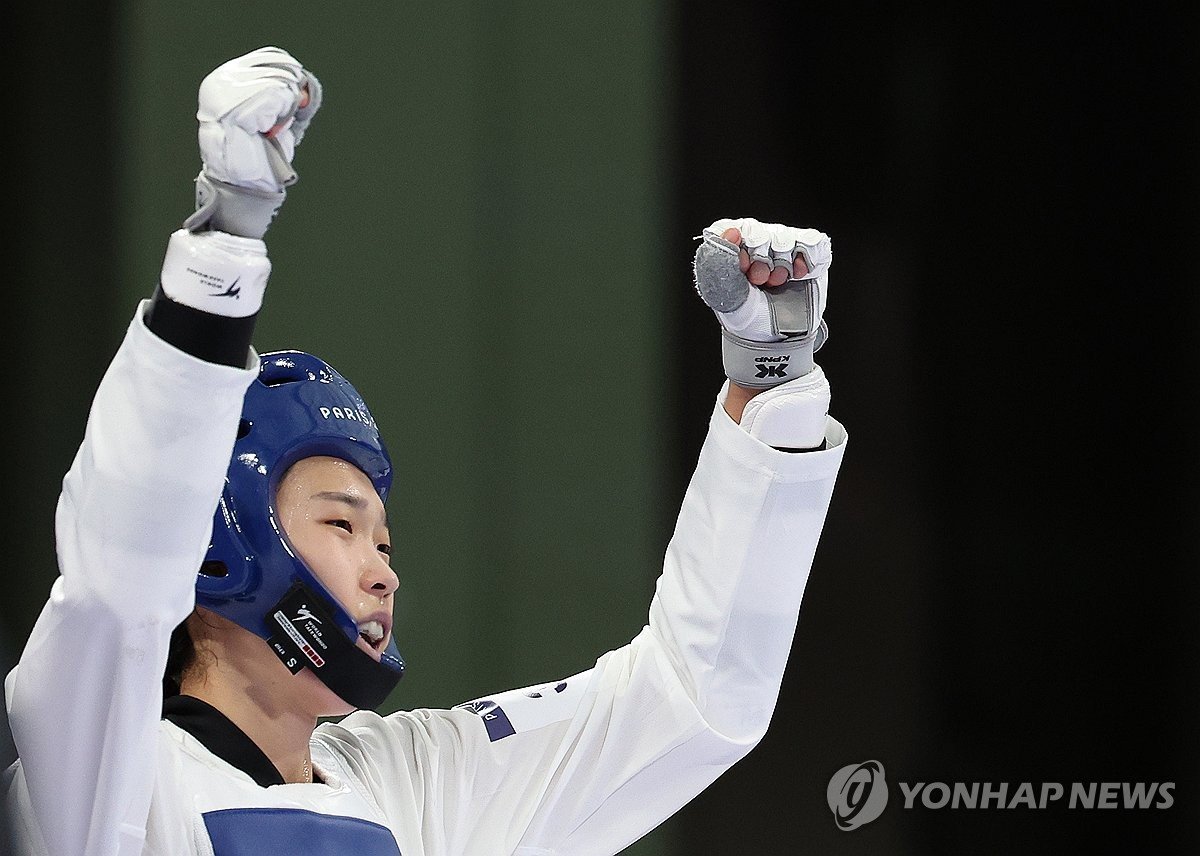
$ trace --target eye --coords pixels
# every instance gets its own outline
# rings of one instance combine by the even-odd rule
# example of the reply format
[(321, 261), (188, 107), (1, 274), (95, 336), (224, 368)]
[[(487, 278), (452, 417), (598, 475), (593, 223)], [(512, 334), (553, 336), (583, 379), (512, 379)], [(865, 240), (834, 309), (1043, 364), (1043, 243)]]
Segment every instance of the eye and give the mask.
[(392, 550), (391, 546), (388, 544), (378, 544), (377, 547), (378, 551), (385, 555), (390, 557)]
[(352, 534), (353, 532), (353, 528), (350, 522), (344, 519), (336, 519), (334, 520), (327, 521), (328, 524), (343, 529)]

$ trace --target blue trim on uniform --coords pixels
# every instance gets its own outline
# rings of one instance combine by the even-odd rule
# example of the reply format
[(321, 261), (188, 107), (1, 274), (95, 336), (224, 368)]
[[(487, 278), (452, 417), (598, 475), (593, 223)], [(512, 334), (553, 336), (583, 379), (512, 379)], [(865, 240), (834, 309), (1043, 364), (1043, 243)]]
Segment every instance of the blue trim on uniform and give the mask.
[(463, 709), (475, 714), (482, 719), (488, 734), (490, 742), (494, 742), (517, 733), (502, 708), (490, 699), (483, 699), (458, 705), (457, 708)]
[(363, 819), (336, 815), (327, 815), (307, 810), (274, 808), (240, 808), (207, 812), (202, 815), (216, 856), (326, 856), (402, 856), (391, 832), (384, 826)]

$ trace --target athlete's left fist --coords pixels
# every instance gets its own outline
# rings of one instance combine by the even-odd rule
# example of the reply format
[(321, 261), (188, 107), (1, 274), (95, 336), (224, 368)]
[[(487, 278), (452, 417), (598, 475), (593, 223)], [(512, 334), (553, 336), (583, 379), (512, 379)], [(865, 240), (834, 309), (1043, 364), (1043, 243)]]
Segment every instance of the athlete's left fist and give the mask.
[(695, 257), (694, 272), (697, 291), (719, 320), (723, 329), (723, 356), (727, 375), (738, 384), (753, 388), (768, 388), (806, 373), (813, 368), (812, 354), (825, 340), (823, 320), (832, 252), (829, 236), (818, 230), (761, 222), (753, 218), (719, 219), (704, 230)]

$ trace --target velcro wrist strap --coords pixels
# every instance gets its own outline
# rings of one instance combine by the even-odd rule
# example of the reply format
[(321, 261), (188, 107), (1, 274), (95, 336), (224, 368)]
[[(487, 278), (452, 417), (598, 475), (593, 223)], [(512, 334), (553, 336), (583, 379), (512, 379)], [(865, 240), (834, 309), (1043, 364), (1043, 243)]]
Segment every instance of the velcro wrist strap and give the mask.
[(748, 340), (734, 335), (722, 329), (722, 353), (724, 370), (729, 379), (743, 387), (762, 389), (769, 388), (809, 373), (815, 365), (813, 355), (820, 337), (820, 329), (811, 335), (793, 336), (778, 342), (760, 342)]
[(210, 229), (242, 237), (262, 239), (286, 197), (286, 190), (274, 192), (238, 186), (215, 180), (202, 171), (196, 178), (196, 211), (184, 221), (183, 226), (187, 231), (193, 232)]

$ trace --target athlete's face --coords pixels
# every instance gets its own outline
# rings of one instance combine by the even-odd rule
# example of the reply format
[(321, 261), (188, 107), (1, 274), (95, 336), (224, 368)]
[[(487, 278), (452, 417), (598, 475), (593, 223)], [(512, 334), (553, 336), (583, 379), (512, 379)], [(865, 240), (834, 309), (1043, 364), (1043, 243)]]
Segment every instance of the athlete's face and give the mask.
[(390, 539), (384, 506), (366, 475), (353, 465), (336, 458), (320, 456), (301, 460), (289, 469), (277, 489), (276, 508), (283, 528), (296, 552), (357, 623), (361, 632), (357, 645), (378, 661), (391, 636), (393, 596), (399, 582), (389, 563)]

